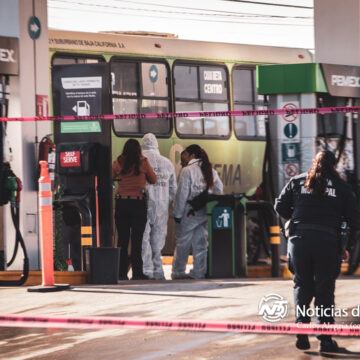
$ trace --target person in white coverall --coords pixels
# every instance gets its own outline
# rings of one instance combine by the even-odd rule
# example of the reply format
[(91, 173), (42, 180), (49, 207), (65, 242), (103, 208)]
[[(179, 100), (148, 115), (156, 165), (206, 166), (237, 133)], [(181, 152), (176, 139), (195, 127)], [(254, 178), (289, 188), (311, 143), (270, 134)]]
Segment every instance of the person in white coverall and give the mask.
[[(200, 279), (205, 277), (207, 269), (207, 225), (206, 206), (197, 211), (191, 211), (192, 207), (188, 202), (208, 188), (208, 193), (221, 194), (223, 190), (223, 185), (217, 173), (212, 167), (206, 152), (197, 145), (190, 145), (185, 149), (188, 154), (190, 160), (187, 166), (183, 168), (179, 177), (179, 182), (174, 204), (173, 215), (176, 223), (175, 230), (177, 241), (173, 262), (172, 271), (172, 279), (178, 279), (189, 278)], [(193, 253), (193, 267), (188, 276), (185, 271), (191, 246)]]
[(150, 278), (160, 280), (165, 279), (162, 265), (161, 252), (165, 244), (167, 232), (169, 205), (174, 198), (177, 189), (175, 169), (170, 160), (160, 154), (156, 137), (151, 132), (143, 136), (141, 143), (142, 154), (147, 158), (157, 177), (157, 181), (154, 185), (147, 184), (148, 199), (147, 210), (147, 222), (143, 237), (142, 247), (143, 273)]

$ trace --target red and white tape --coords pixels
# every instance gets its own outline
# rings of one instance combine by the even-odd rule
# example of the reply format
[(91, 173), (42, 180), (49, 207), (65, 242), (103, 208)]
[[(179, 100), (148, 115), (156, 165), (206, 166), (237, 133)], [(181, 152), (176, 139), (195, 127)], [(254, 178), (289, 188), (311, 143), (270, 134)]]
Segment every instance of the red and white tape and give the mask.
[(354, 107), (335, 107), (313, 108), (291, 108), (260, 110), (249, 110), (227, 111), (201, 112), (162, 113), (152, 113), (126, 114), (78, 116), (69, 115), (67, 116), (25, 117), (0, 117), (0, 122), (25, 121), (83, 121), (129, 119), (152, 119), (164, 118), (200, 117), (213, 117), (236, 116), (248, 116), (271, 115), (283, 115), (290, 116), (294, 114), (314, 114), (341, 113), (355, 113), (360, 112), (360, 106), (356, 106)]
[(360, 325), (326, 325), (283, 323), (276, 324), (253, 322), (218, 322), (183, 320), (165, 320), (143, 319), (124, 318), (103, 316), (77, 317), (52, 317), (33, 315), (0, 314), (0, 327), (23, 327), (46, 328), (66, 328), (89, 329), (107, 329), (112, 328), (154, 330), (196, 331), (205, 332), (223, 332), (246, 333), (288, 334), (302, 334), (315, 335), (320, 334), (344, 336), (360, 336)]

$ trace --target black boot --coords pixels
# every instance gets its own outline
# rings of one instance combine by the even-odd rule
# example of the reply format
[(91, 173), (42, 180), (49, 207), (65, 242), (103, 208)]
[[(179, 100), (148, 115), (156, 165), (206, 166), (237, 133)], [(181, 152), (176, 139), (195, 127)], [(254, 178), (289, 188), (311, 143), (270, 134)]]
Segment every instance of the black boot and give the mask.
[(329, 339), (321, 340), (320, 347), (320, 352), (335, 352), (335, 353), (339, 351), (339, 348), (337, 342), (333, 340), (331, 338)]
[(300, 335), (295, 335), (297, 336), (296, 347), (301, 350), (306, 350), (310, 349), (310, 345), (308, 337), (308, 335), (302, 335), (298, 334)]

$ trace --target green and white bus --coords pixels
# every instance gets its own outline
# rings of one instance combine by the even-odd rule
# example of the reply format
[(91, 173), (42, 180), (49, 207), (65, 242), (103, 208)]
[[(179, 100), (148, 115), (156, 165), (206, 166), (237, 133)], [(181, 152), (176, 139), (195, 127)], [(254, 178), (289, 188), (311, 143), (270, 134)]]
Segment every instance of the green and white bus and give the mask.
[[(51, 65), (103, 62), (110, 63), (112, 86), (112, 102), (114, 114), (132, 113), (155, 113), (176, 112), (219, 111), (254, 109), (263, 109), (266, 105), (263, 97), (257, 94), (256, 77), (256, 66), (261, 64), (300, 63), (312, 62), (312, 55), (305, 49), (262, 46), (181, 40), (177, 38), (118, 34), (69, 32), (49, 30), (49, 41)], [(180, 169), (180, 152), (193, 142), (205, 149), (213, 166), (219, 174), (224, 184), (224, 193), (245, 193), (261, 184), (265, 147), (265, 117), (228, 117), (200, 118), (144, 119), (114, 120), (112, 128), (112, 158), (115, 159), (121, 152), (125, 141), (130, 137), (140, 139), (145, 133), (152, 132), (157, 136), (161, 154), (172, 160), (178, 173)]]

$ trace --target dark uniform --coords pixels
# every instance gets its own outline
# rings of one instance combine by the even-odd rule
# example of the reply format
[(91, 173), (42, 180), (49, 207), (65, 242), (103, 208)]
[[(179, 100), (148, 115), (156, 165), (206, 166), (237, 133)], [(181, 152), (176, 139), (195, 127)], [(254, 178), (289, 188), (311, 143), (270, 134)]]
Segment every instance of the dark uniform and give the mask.
[(294, 274), (294, 292), (296, 312), (296, 323), (310, 323), (310, 318), (307, 310), (313, 297), (315, 297), (315, 309), (318, 323), (334, 323), (334, 301), (335, 281), (340, 272), (341, 262), (341, 251), (339, 237), (339, 230), (342, 221), (346, 220), (353, 230), (360, 230), (360, 221), (356, 199), (350, 187), (344, 181), (339, 178), (329, 180), (323, 196), (312, 195), (304, 186), (307, 174), (305, 173), (292, 178), (284, 188), (275, 203), (275, 209), (279, 215), (286, 219), (291, 219), (294, 224), (288, 243), (289, 270)]

